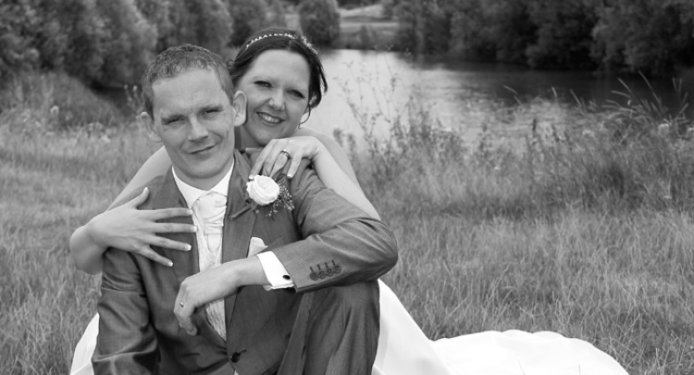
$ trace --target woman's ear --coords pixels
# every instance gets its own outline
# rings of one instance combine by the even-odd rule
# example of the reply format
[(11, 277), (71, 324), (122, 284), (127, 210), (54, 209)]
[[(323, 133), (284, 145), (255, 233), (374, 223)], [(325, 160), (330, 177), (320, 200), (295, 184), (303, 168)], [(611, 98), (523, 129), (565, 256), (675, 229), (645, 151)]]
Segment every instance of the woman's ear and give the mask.
[(234, 96), (233, 103), (232, 105), (235, 111), (233, 120), (234, 122), (234, 126), (239, 126), (243, 125), (246, 121), (247, 111), (246, 109), (247, 105), (247, 97), (243, 91), (237, 90)]
[(149, 139), (155, 142), (161, 142), (161, 138), (159, 134), (156, 130), (156, 125), (154, 119), (146, 112), (142, 112), (139, 117), (141, 125), (145, 131)]

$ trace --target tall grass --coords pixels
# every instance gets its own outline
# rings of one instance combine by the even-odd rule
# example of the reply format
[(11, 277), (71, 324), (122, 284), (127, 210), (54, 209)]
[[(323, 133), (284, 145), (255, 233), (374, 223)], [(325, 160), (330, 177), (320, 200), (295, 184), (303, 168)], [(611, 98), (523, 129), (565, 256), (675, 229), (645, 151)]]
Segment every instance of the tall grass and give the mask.
[[(617, 131), (614, 114), (561, 105), (550, 100), (537, 100), (489, 113), (488, 127), (475, 145), (438, 125), (426, 111), (413, 106), (389, 119), (389, 142), (373, 135), (365, 142), (368, 153), (353, 158), (363, 187), (399, 240), (401, 261), (385, 278), (428, 336), (434, 339), (487, 330), (521, 329), (529, 331), (550, 330), (589, 341), (616, 358), (632, 374), (694, 374), (694, 262), (690, 188), (694, 180), (691, 144), (685, 133), (662, 128), (663, 118), (650, 117), (644, 131), (624, 139)], [(73, 229), (104, 209), (153, 149), (126, 122), (118, 132), (57, 131), (41, 126), (27, 127), (26, 119), (50, 121), (50, 106), (40, 101), (31, 105), (21, 102), (0, 113), (0, 321), (0, 374), (66, 374), (74, 346), (95, 310), (96, 280), (74, 269), (66, 245)], [(549, 110), (564, 113), (556, 124), (538, 115)], [(512, 140), (499, 138), (513, 124)], [(354, 116), (368, 122), (373, 116)], [(505, 129), (495, 128), (501, 118)]]
[[(590, 105), (567, 106), (551, 99), (538, 99), (490, 114), (490, 124), (475, 145), (436, 124), (425, 109), (413, 107), (401, 112), (380, 111), (374, 116), (357, 116), (366, 135), (383, 120), (391, 124), (388, 140), (365, 142), (369, 155), (357, 159), (360, 182), (385, 219), (396, 230), (402, 259), (386, 279), (430, 337), (437, 338), (487, 330), (551, 330), (591, 342), (616, 358), (633, 374), (694, 374), (694, 268), (692, 211), (694, 178), (694, 150), (684, 110), (668, 111), (626, 90), (627, 105), (610, 104), (605, 109)], [(538, 115), (537, 109), (563, 112), (556, 123)], [(505, 118), (504, 129), (493, 128), (497, 118)], [(500, 134), (511, 136), (500, 142)]]

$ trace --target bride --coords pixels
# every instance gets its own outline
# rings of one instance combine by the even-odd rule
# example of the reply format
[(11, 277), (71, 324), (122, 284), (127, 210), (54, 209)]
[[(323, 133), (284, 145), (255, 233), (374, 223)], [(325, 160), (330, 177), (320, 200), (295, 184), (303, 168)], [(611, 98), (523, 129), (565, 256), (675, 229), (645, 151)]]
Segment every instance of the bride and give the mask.
[[(230, 67), (232, 78), (238, 89), (244, 91), (248, 98), (248, 121), (237, 130), (238, 149), (263, 147), (250, 174), (272, 174), (289, 163), (287, 176), (292, 177), (302, 158), (309, 158), (324, 184), (370, 215), (378, 218), (378, 213), (364, 195), (347, 157), (335, 141), (315, 131), (300, 128), (302, 118), (318, 105), (327, 86), (320, 60), (314, 48), (296, 32), (284, 29), (270, 29), (254, 34), (242, 47)], [(377, 355), (373, 370), (373, 375), (426, 374), (626, 374), (625, 370), (612, 358), (585, 341), (566, 338), (556, 333), (542, 332), (532, 334), (520, 331), (485, 332), (432, 342), (424, 334), (392, 291), (383, 282), (379, 282), (381, 321)], [(185, 224), (160, 224), (155, 221), (165, 218), (188, 215), (184, 208), (175, 208), (152, 211), (138, 211), (137, 207), (147, 199), (147, 191), (138, 197), (95, 217), (74, 232), (69, 244), (77, 268), (92, 274), (100, 272), (102, 254), (109, 248), (131, 251), (167, 266), (171, 263), (150, 249), (150, 244), (185, 251), (187, 245), (159, 237), (156, 233), (187, 232), (194, 229)], [(98, 314), (90, 323), (76, 348), (70, 374), (92, 374), (91, 359), (98, 332)], [(172, 166), (164, 150), (160, 149), (147, 160), (116, 200), (155, 177), (162, 174)], [(303, 58), (310, 73), (307, 81), (289, 67), (269, 64), (262, 57), (267, 50), (280, 50), (288, 54), (298, 54)], [(274, 105), (273, 112), (282, 111), (283, 119), (273, 118), (263, 110)], [(277, 97), (283, 98), (283, 103), (275, 103)]]

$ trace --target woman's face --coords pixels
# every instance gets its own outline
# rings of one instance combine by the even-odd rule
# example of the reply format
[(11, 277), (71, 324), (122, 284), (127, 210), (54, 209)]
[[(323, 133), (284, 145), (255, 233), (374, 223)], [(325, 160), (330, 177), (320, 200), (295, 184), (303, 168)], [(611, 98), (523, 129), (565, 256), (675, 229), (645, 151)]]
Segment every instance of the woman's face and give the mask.
[(298, 127), (303, 114), (308, 110), (310, 72), (308, 64), (302, 56), (296, 53), (283, 50), (268, 50), (259, 55), (246, 73), (239, 81), (237, 88), (245, 93), (247, 97), (247, 118), (242, 134), (249, 136), (243, 139), (245, 145), (250, 147), (265, 146), (271, 139), (290, 137)]

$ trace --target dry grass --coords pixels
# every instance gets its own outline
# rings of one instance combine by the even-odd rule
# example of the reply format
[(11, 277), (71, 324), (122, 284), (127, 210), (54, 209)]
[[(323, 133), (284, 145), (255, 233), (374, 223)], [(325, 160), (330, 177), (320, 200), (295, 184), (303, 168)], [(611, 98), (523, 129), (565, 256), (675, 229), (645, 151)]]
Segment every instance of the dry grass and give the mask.
[[(474, 151), (456, 149), (455, 137), (416, 125), (411, 131), (401, 133), (399, 147), (409, 147), (407, 154), (393, 154), (400, 162), (392, 166), (387, 175), (377, 175), (360, 159), (355, 159), (363, 186), (399, 240), (401, 261), (385, 279), (431, 339), (489, 330), (521, 329), (529, 331), (550, 330), (589, 341), (616, 358), (632, 374), (663, 374), (688, 375), (694, 373), (694, 265), (692, 219), (688, 208), (693, 199), (685, 193), (664, 201), (657, 189), (616, 194), (608, 180), (590, 178), (589, 166), (610, 157), (630, 182), (656, 178), (685, 186), (691, 179), (688, 140), (665, 143), (680, 146), (664, 149), (674, 159), (649, 167), (654, 154), (638, 148), (613, 148), (614, 153), (598, 152), (590, 145), (609, 145), (610, 139), (590, 138), (572, 140), (573, 152), (567, 152), (567, 142), (541, 143), (528, 131), (528, 149), (521, 155), (486, 145)], [(84, 132), (48, 132), (50, 118), (40, 108), (33, 111), (34, 131), (21, 131), (23, 123), (0, 122), (0, 228), (0, 374), (62, 374), (68, 371), (73, 348), (95, 310), (96, 280), (76, 270), (69, 259), (67, 244), (71, 230), (105, 208), (152, 149), (137, 132), (130, 130), (105, 138), (88, 135)], [(377, 163), (376, 157), (390, 158), (387, 154), (372, 153), (368, 162)], [(4, 116), (32, 108), (17, 108), (4, 112)], [(628, 206), (622, 200), (643, 197)]]

